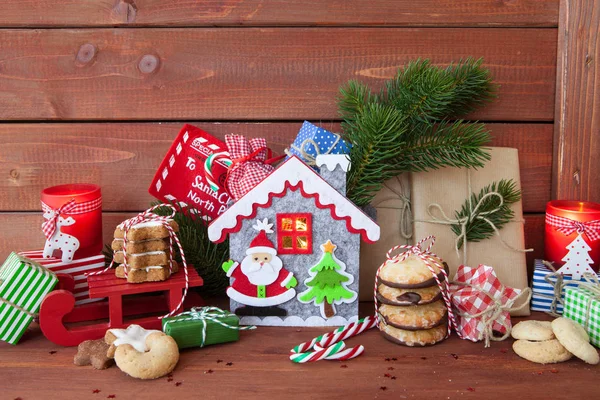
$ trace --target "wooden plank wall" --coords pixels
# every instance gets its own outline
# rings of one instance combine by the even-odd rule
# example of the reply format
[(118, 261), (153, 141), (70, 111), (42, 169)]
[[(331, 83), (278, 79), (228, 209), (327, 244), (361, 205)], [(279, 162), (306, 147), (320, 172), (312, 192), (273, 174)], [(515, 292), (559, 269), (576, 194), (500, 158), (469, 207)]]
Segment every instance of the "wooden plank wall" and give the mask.
[(448, 0), (399, 1), (381, 0), (278, 0), (172, 1), (144, 0), (43, 0), (35, 1), (5, 0), (0, 5), (0, 142), (0, 223), (6, 228), (0, 239), (0, 258), (12, 250), (41, 247), (39, 191), (46, 186), (69, 182), (98, 182), (103, 188), (106, 239), (116, 223), (147, 207), (151, 199), (147, 192), (150, 179), (176, 133), (184, 122), (195, 124), (221, 137), (230, 132), (264, 137), (280, 152), (295, 136), (302, 120), (308, 119), (334, 129), (340, 124), (335, 104), (338, 86), (349, 79), (361, 79), (376, 87), (409, 60), (428, 57), (441, 66), (468, 56), (483, 57), (500, 88), (497, 101), (468, 118), (487, 122), (494, 135), (494, 145), (519, 148), (526, 217), (527, 245), (537, 248), (534, 257), (543, 254), (543, 207), (551, 197), (559, 0), (478, 0), (463, 2)]

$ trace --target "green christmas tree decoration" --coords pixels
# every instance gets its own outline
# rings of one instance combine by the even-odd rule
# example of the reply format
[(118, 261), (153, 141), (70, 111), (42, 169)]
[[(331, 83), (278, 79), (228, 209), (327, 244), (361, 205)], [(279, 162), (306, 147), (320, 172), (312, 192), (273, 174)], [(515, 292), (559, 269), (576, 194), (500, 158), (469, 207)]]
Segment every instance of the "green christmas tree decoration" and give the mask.
[(298, 295), (298, 300), (304, 303), (308, 303), (313, 302), (315, 305), (320, 307), (322, 317), (327, 319), (333, 317), (336, 312), (334, 305), (344, 303), (351, 303), (356, 299), (357, 293), (346, 287), (354, 281), (353, 277), (345, 272), (346, 265), (336, 258), (333, 253), (336, 247), (330, 240), (321, 246), (323, 255), (318, 263), (309, 269), (309, 273), (310, 277), (305, 280), (304, 284), (309, 288)]
[(483, 59), (475, 60), (469, 58), (444, 68), (434, 66), (427, 60), (417, 60), (398, 70), (396, 76), (387, 82), (378, 94), (362, 83), (352, 80), (340, 89), (339, 108), (343, 120), (342, 127), (344, 138), (352, 144), (350, 159), (352, 167), (347, 178), (347, 196), (357, 205), (366, 206), (380, 189), (385, 181), (404, 172), (412, 171), (417, 172), (446, 167), (482, 167), (490, 157), (483, 145), (489, 142), (490, 135), (482, 123), (466, 123), (460, 120), (453, 120), (474, 110), (493, 98), (495, 90), (488, 70), (482, 67)]

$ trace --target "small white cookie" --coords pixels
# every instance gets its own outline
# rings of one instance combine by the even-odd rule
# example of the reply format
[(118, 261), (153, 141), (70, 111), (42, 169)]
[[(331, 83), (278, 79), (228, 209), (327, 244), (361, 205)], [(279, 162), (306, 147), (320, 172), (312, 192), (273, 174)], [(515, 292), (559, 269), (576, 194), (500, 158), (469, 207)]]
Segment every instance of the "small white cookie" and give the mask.
[(539, 341), (550, 340), (555, 338), (550, 321), (544, 321), (528, 320), (526, 321), (522, 321), (513, 326), (512, 329), (511, 334), (514, 339), (520, 339), (534, 341)]
[(554, 339), (553, 340), (539, 341), (518, 340), (514, 342), (512, 347), (516, 354), (525, 359), (532, 362), (544, 364), (563, 362), (568, 360), (573, 356), (570, 352), (562, 346), (558, 340)]
[(555, 335), (558, 340), (566, 349), (577, 357), (589, 364), (597, 365), (600, 361), (600, 358), (597, 351), (589, 342), (589, 336), (583, 327), (574, 321), (563, 316), (552, 321), (552, 328)]

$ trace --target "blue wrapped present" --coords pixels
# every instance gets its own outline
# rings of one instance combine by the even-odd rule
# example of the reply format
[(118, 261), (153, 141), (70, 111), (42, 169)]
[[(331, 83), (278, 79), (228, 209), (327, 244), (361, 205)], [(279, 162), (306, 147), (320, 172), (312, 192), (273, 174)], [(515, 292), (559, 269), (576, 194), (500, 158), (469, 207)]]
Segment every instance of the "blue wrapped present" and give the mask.
[[(534, 266), (533, 283), (531, 305), (531, 310), (535, 311), (554, 312), (558, 314), (562, 314), (565, 295), (567, 288), (577, 288), (580, 280), (573, 280), (570, 275), (564, 275), (560, 276), (542, 263), (542, 260), (536, 259)], [(555, 298), (555, 288), (561, 292), (560, 299)], [(557, 281), (562, 280), (562, 284), (560, 281), (557, 288)]]
[(350, 150), (351, 146), (342, 139), (340, 135), (321, 128), (305, 120), (296, 138), (290, 148), (286, 150), (288, 157), (294, 155), (298, 157), (313, 168), (318, 170), (315, 164), (316, 156), (322, 154), (348, 154)]

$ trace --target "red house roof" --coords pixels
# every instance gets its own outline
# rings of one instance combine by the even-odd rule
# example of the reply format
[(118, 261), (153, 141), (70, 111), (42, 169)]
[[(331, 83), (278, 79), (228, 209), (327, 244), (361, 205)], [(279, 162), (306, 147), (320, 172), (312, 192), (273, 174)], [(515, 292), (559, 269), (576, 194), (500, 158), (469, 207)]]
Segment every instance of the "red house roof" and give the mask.
[(348, 231), (359, 234), (368, 242), (374, 242), (378, 240), (380, 235), (380, 227), (360, 209), (328, 183), (317, 173), (294, 155), (275, 170), (254, 188), (236, 202), (227, 210), (210, 224), (208, 230), (209, 239), (214, 242), (222, 242), (228, 234), (238, 232), (244, 219), (255, 218), (258, 208), (266, 208), (271, 206), (273, 198), (285, 196), (287, 190), (300, 190), (303, 197), (308, 198), (313, 198), (317, 207), (323, 209), (329, 209), (333, 219), (345, 221)]

